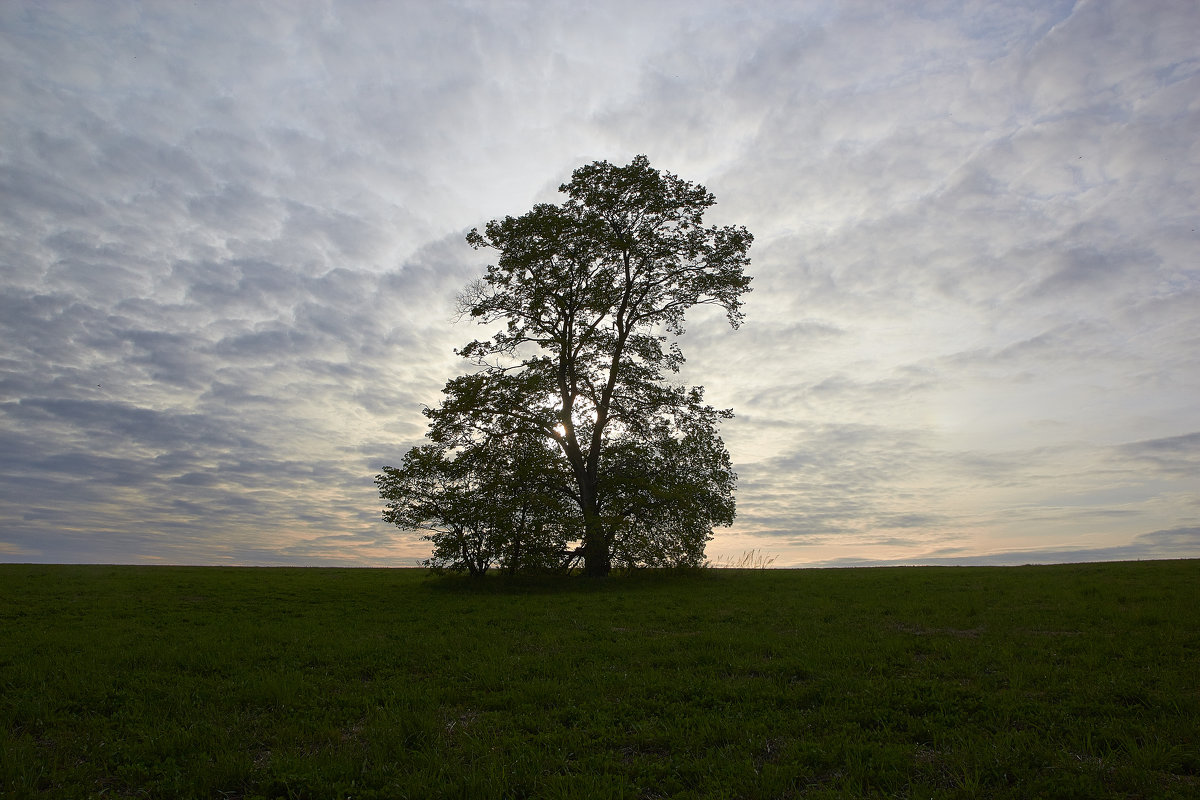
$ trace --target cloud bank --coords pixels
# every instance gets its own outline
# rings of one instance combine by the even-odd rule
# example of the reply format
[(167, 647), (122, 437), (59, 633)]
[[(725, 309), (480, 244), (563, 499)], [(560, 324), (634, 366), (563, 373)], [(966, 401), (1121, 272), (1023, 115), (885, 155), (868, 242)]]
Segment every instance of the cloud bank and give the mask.
[(453, 295), (485, 266), (461, 238), (469, 228), (549, 199), (574, 167), (599, 158), (624, 163), (636, 153), (715, 192), (714, 222), (744, 224), (756, 235), (747, 325), (731, 333), (717, 315), (693, 314), (683, 343), (689, 380), (707, 385), (709, 399), (738, 413), (723, 431), (741, 476), (738, 521), (709, 547), (714, 556), (756, 547), (781, 555), (775, 564), (995, 562), (1200, 556), (1200, 233), (1200, 60), (1194, 55), (1200, 10), (1194, 3), (1039, 2), (882, 8), (874, 3), (568, 3), (79, 4), (6, 4), (0, 18), (0, 561), (407, 564), (426, 553), (420, 541), (381, 523), (372, 476), (419, 441), (442, 384), (463, 369), (451, 350), (478, 333), (453, 319)]

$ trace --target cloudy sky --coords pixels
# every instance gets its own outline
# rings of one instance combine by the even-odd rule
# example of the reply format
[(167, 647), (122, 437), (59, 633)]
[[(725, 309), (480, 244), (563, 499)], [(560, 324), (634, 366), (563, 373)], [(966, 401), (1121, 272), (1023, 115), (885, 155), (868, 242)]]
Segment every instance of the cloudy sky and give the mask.
[(550, 199), (579, 164), (648, 155), (653, 165), (706, 185), (719, 199), (710, 222), (746, 225), (756, 236), (746, 325), (733, 333), (718, 314), (692, 314), (684, 343), (688, 379), (738, 415), (722, 429), (740, 476), (738, 522), (709, 546), (714, 559), (759, 547), (782, 565), (878, 563), (995, 563), (1200, 556), (1200, 3), (1180, 2), (594, 2), (3, 3), (0, 13), (0, 561), (406, 565), (427, 552), (417, 538), (383, 524), (372, 476), (423, 439), (422, 404), (437, 405), (444, 382), (465, 369), (451, 351), (482, 332), (453, 318), (453, 296), (487, 264), (462, 238), (470, 228)]

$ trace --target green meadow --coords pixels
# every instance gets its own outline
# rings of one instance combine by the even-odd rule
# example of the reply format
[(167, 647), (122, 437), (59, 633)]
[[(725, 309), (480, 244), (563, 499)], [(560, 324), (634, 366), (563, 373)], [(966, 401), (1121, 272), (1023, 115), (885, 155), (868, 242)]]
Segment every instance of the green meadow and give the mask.
[(535, 580), (433, 578), (418, 570), (283, 569), (1, 565), (0, 583), (0, 795), (9, 798), (392, 798), (1177, 797), (1200, 797), (1200, 560), (1005, 568), (893, 568), (829, 570), (707, 570), (694, 573)]

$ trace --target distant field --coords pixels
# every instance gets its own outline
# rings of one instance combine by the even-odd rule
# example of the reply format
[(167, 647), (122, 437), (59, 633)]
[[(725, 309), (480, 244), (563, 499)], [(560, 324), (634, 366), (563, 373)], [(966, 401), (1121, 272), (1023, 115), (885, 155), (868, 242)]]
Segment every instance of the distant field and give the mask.
[(6, 797), (413, 798), (1136, 797), (1200, 797), (1200, 560), (1009, 568), (918, 568), (779, 571), (713, 571), (697, 575), (517, 582), (438, 580), (414, 570), (260, 569), (0, 565), (0, 795)]

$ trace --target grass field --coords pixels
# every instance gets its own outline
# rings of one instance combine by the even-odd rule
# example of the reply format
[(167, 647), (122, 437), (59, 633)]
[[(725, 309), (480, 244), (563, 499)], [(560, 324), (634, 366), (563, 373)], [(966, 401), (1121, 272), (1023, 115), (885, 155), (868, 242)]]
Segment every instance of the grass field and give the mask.
[(1200, 560), (1035, 567), (740, 571), (547, 581), (433, 579), (416, 570), (257, 569), (0, 565), (0, 792), (4, 797), (413, 798), (1131, 797), (1200, 797)]

